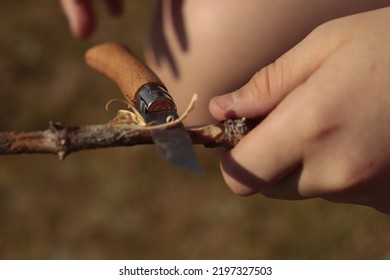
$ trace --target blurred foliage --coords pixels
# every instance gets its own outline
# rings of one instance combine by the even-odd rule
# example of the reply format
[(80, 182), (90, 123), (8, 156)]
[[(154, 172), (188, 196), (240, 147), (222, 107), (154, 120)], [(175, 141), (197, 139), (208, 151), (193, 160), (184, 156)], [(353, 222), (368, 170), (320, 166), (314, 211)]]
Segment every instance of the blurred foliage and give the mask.
[[(7, 259), (212, 259), (368, 259), (384, 258), (390, 248), (390, 218), (366, 207), (329, 203), (318, 199), (296, 202), (273, 200), (258, 196), (244, 198), (233, 195), (225, 186), (219, 171), (218, 153), (198, 146), (196, 151), (205, 170), (204, 176), (192, 175), (171, 166), (156, 152), (155, 147), (138, 146), (130, 148), (118, 148), (76, 153), (62, 162), (50, 155), (0, 156), (0, 258)], [(113, 112), (106, 112), (103, 107), (108, 99), (121, 97), (119, 90), (113, 83), (86, 67), (83, 58), (85, 50), (96, 43), (115, 40), (125, 42), (140, 56), (157, 1), (126, 1), (126, 9), (123, 17), (113, 20), (105, 12), (102, 4), (98, 0), (99, 28), (91, 40), (79, 41), (72, 38), (58, 2), (49, 0), (36, 2), (32, 0), (16, 1), (9, 0), (0, 2), (0, 130), (28, 130), (45, 129), (50, 120), (73, 124), (104, 123), (112, 117)]]

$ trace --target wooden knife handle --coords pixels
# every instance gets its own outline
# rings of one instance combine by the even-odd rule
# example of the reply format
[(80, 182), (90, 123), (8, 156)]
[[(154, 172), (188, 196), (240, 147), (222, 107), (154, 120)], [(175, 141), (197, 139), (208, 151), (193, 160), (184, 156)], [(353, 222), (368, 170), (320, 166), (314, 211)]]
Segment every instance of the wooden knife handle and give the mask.
[(133, 53), (125, 46), (119, 43), (105, 43), (91, 48), (87, 51), (85, 57), (86, 61), (89, 66), (105, 75), (114, 81), (120, 88), (126, 99), (129, 103), (135, 104), (138, 90), (146, 84), (156, 84), (165, 87), (161, 81), (154, 72), (141, 61), (135, 57)]

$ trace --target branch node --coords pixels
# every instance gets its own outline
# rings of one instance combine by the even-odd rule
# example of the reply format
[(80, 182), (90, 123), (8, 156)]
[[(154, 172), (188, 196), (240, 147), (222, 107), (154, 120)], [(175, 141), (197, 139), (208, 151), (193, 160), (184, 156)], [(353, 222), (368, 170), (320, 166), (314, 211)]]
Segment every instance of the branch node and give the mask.
[(62, 123), (58, 122), (56, 122), (50, 121), (49, 124), (49, 130), (53, 132), (57, 132), (64, 129), (64, 125)]
[(251, 128), (245, 118), (240, 118), (242, 119), (230, 120), (232, 119), (227, 120), (224, 122), (225, 130), (225, 134), (223, 135), (223, 139), (220, 140), (225, 143), (224, 147), (225, 146), (229, 149), (233, 148), (250, 130)]

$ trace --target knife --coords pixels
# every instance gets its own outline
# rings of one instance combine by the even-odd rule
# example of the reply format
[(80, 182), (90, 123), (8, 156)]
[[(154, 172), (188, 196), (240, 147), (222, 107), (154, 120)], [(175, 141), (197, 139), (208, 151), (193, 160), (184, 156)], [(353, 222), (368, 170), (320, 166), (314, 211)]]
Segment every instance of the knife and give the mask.
[[(155, 124), (165, 123), (168, 116), (177, 120), (178, 117), (175, 104), (165, 86), (154, 72), (138, 59), (134, 55), (125, 45), (118, 43), (105, 43), (91, 48), (87, 51), (85, 56), (87, 64), (92, 68), (105, 75), (115, 82), (120, 88), (127, 102), (133, 104), (148, 123), (152, 122)], [(151, 131), (151, 135), (154, 142), (163, 156), (169, 161), (174, 164), (197, 174), (201, 174), (202, 170), (196, 158), (191, 139), (185, 129), (183, 124), (179, 123), (178, 125), (160, 130)]]

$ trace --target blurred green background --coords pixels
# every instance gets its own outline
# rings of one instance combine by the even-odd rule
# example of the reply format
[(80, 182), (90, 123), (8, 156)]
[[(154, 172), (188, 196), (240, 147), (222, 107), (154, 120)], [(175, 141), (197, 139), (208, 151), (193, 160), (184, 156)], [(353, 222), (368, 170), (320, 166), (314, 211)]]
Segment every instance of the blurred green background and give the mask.
[[(320, 200), (293, 202), (267, 199), (259, 195), (245, 198), (233, 195), (223, 182), (219, 170), (218, 155), (214, 151), (200, 147), (195, 148), (206, 173), (200, 177), (177, 169), (165, 161), (152, 146), (132, 147), (80, 152), (72, 155), (61, 162), (53, 155), (32, 155), (0, 156), (0, 258), (7, 259), (283, 259), (383, 259), (390, 250), (390, 217), (364, 207), (330, 203)], [(37, 130), (46, 129), (50, 120), (71, 124), (94, 124), (107, 122), (116, 113), (104, 111), (104, 104), (111, 98), (122, 98), (119, 90), (113, 83), (91, 70), (84, 64), (83, 55), (87, 48), (99, 42), (116, 40), (128, 43), (140, 56), (157, 1), (126, 1), (124, 16), (118, 19), (109, 18), (101, 2), (96, 0), (100, 26), (91, 40), (79, 41), (72, 38), (58, 2), (50, 0), (41, 1), (25, 0), (21, 1), (1, 0), (0, 5), (0, 130)]]

